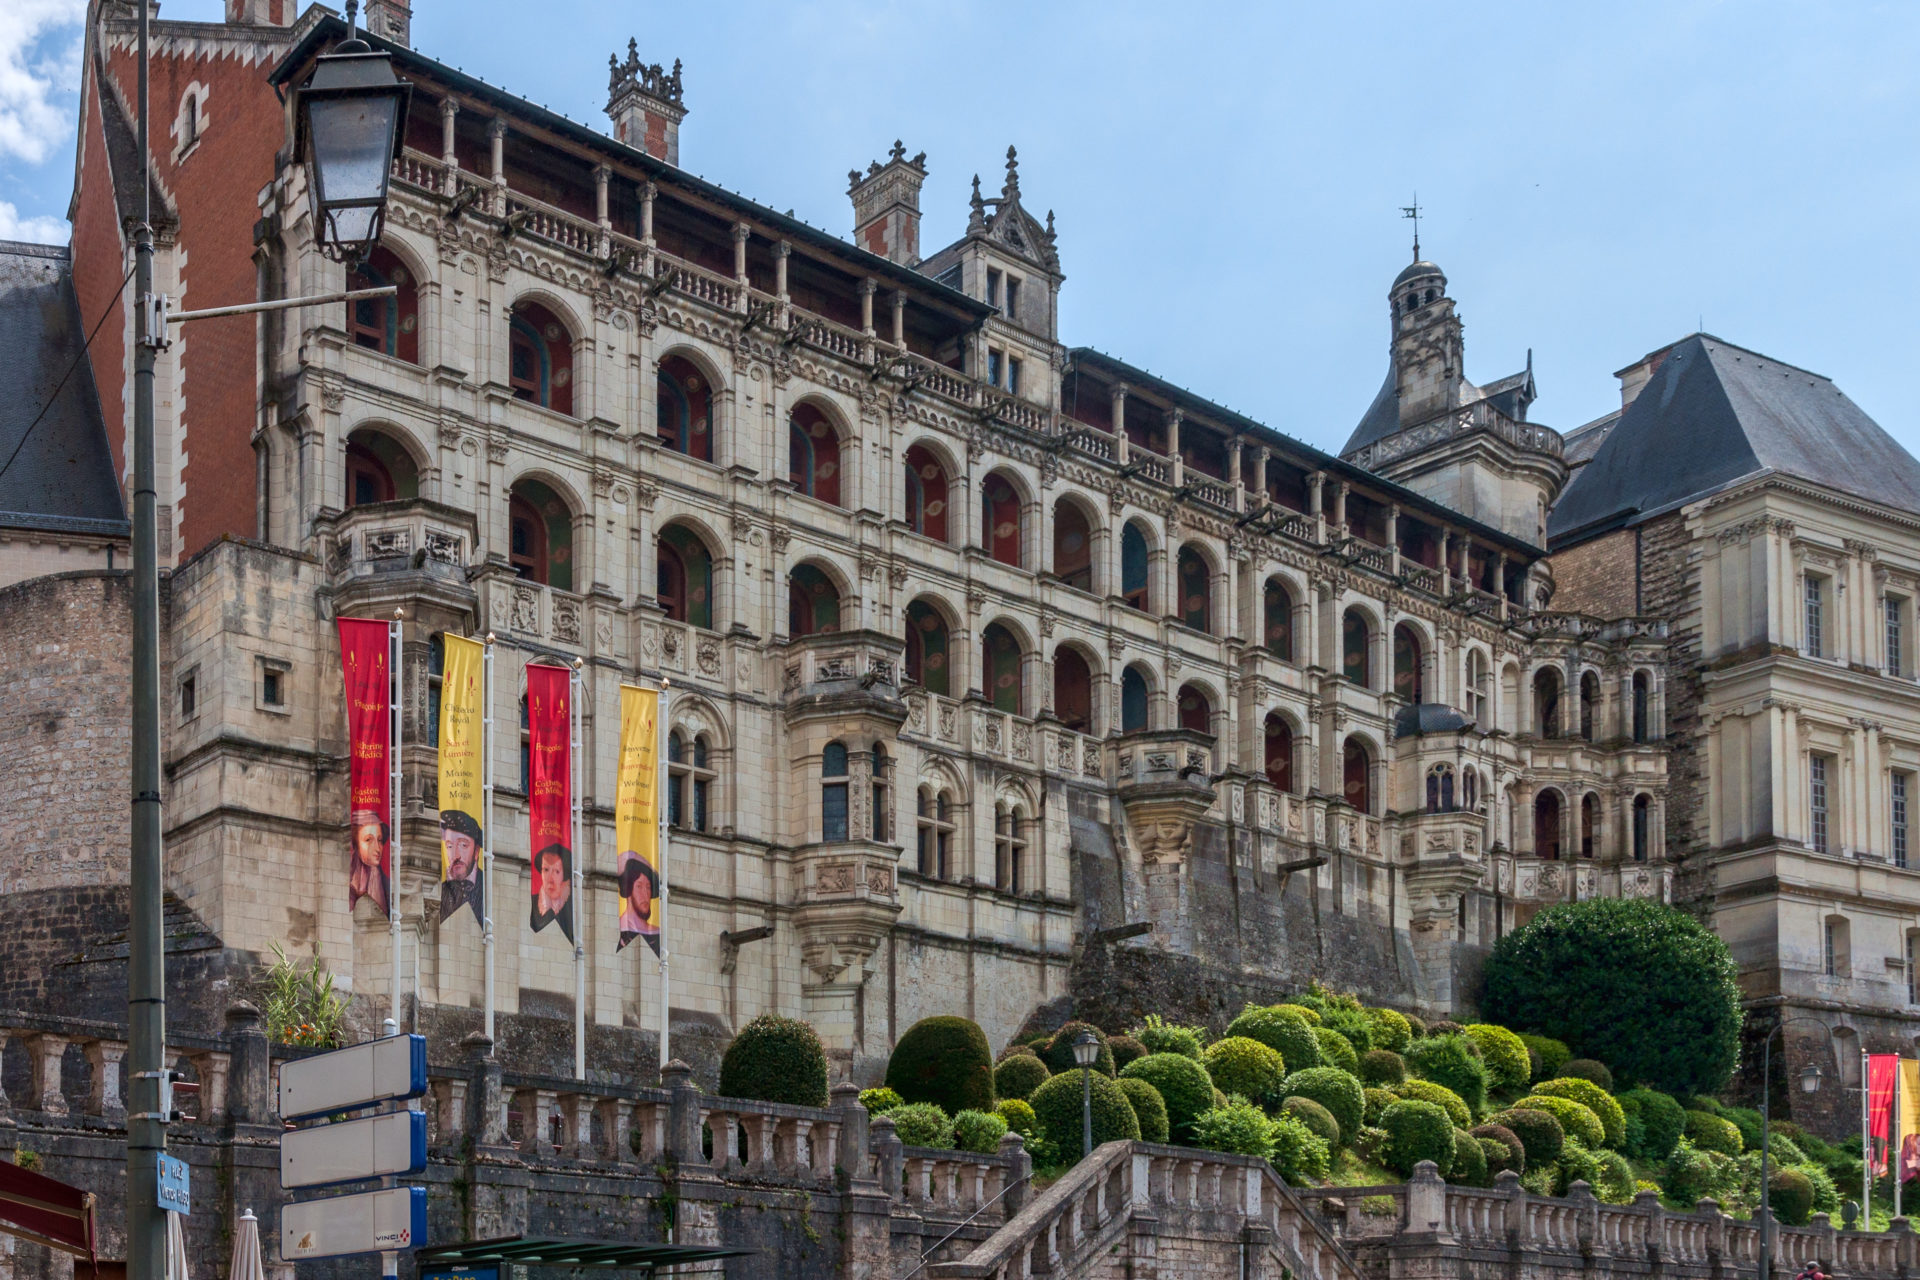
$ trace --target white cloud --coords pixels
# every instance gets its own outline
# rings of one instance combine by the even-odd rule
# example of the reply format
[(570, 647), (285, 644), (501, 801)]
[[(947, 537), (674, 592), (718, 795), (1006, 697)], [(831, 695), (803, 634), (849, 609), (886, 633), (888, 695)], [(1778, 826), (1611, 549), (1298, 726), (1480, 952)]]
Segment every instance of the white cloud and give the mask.
[(43, 162), (58, 144), (73, 136), (72, 106), (60, 100), (78, 86), (84, 0), (5, 0), (0, 3), (0, 157), (15, 156), (33, 165)]
[(69, 240), (69, 226), (65, 219), (45, 216), (22, 217), (12, 203), (0, 200), (0, 240), (9, 240), (48, 244), (66, 244)]

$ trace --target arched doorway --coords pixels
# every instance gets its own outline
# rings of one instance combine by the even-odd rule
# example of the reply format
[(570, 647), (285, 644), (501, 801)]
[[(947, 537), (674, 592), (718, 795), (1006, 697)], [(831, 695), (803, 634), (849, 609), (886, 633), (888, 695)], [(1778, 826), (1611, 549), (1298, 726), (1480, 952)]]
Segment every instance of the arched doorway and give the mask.
[(1552, 789), (1544, 789), (1537, 794), (1534, 804), (1534, 850), (1537, 857), (1556, 860), (1562, 857), (1562, 806), (1560, 794)]
[(1084, 657), (1074, 648), (1063, 646), (1054, 651), (1054, 712), (1065, 727), (1076, 732), (1089, 734), (1093, 732), (1093, 680), (1090, 668)]
[(1275, 712), (1267, 715), (1264, 725), (1264, 755), (1265, 771), (1269, 781), (1278, 791), (1293, 793), (1294, 738), (1292, 729), (1284, 717)]

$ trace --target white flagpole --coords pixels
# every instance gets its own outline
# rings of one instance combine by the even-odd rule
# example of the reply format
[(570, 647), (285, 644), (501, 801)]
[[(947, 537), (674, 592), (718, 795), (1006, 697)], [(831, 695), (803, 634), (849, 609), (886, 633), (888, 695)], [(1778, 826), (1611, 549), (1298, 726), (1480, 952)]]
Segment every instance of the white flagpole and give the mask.
[(1863, 1045), (1861, 1052), (1862, 1106), (1861, 1110), (1863, 1165), (1863, 1195), (1860, 1204), (1860, 1230), (1870, 1230), (1871, 1189), (1873, 1180), (1870, 1137), (1871, 1115), (1870, 1082), (1870, 1057)]
[(1890, 1123), (1890, 1141), (1889, 1164), (1891, 1170), (1893, 1203), (1891, 1215), (1895, 1218), (1902, 1216), (1903, 1142), (1901, 1123), (1903, 1074), (1899, 1058), (1896, 1054), (1892, 1097), (1893, 1101)]
[(575, 935), (574, 956), (575, 980), (574, 1059), (575, 1079), (586, 1079), (586, 993), (584, 935), (588, 917), (583, 901), (583, 864), (585, 853), (581, 840), (582, 786), (581, 697), (583, 660), (576, 657), (571, 666), (572, 709), (570, 763), (572, 775), (572, 864), (571, 913)]
[(668, 914), (668, 875), (669, 823), (667, 786), (669, 782), (667, 752), (671, 680), (663, 677), (660, 683), (657, 711), (657, 762), (656, 795), (658, 815), (658, 831), (659, 927), (657, 932), (660, 975), (659, 1048), (660, 1065), (663, 1070), (670, 1060)]
[(495, 852), (493, 800), (493, 671), (495, 635), (489, 630), (484, 639), (483, 660), (482, 778), (483, 783), (482, 914), (484, 958), (484, 1033), (490, 1043), (493, 1039), (495, 1028), (495, 961), (493, 871)]
[(390, 1036), (398, 1033), (401, 1001), (400, 912), (399, 906), (402, 853), (401, 826), (402, 799), (401, 795), (402, 779), (401, 743), (404, 684), (402, 669), (402, 609), (396, 608), (389, 628), (390, 710), (389, 882), (387, 886), (390, 930), (391, 961), (390, 1010), (384, 1030)]

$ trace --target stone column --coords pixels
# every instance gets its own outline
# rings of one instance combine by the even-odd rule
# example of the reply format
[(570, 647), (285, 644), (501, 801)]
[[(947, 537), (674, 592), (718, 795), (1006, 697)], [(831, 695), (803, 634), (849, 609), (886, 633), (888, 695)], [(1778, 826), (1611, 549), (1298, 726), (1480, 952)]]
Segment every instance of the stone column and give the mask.
[(1130, 389), (1126, 383), (1116, 383), (1111, 392), (1111, 412), (1115, 442), (1115, 462), (1123, 466), (1128, 465), (1130, 444), (1125, 428), (1125, 408), (1127, 396)]
[(1184, 484), (1184, 463), (1181, 450), (1181, 432), (1183, 420), (1183, 411), (1176, 407), (1167, 416), (1167, 435), (1170, 464), (1170, 480), (1173, 487), (1178, 488)]
[(612, 226), (609, 215), (609, 185), (612, 173), (610, 166), (603, 163), (594, 168), (596, 218), (600, 231), (597, 243), (597, 256), (605, 258), (611, 255), (611, 236)]
[(229, 1113), (236, 1124), (265, 1124), (270, 1122), (275, 1110), (271, 1081), (270, 1052), (258, 1007), (241, 999), (228, 1006), (225, 1014), (231, 1067)]
[(791, 245), (789, 241), (781, 240), (774, 245), (772, 250), (775, 262), (775, 292), (782, 309), (781, 323), (784, 328), (786, 321), (786, 308), (790, 305), (789, 286), (789, 261), (791, 253)]
[(1440, 533), (1439, 554), (1441, 581), (1441, 595), (1446, 596), (1451, 594), (1453, 577), (1450, 558), (1451, 552), (1449, 531), (1443, 528)]
[(469, 1069), (469, 1126), (477, 1148), (501, 1150), (509, 1146), (505, 1125), (505, 1100), (500, 1061), (493, 1055), (493, 1041), (482, 1032), (473, 1032), (461, 1041)]
[(701, 1165), (705, 1162), (701, 1137), (700, 1092), (691, 1084), (691, 1066), (678, 1059), (672, 1059), (661, 1071), (662, 1087), (669, 1091), (670, 1097), (665, 1140), (666, 1151), (679, 1166)]
[(128, 1047), (123, 1041), (94, 1041), (85, 1046), (90, 1073), (87, 1113), (116, 1124), (124, 1123), (126, 1112), (120, 1072)]
[(640, 214), (639, 237), (644, 247), (650, 250), (655, 246), (653, 222), (654, 205), (657, 194), (657, 185), (650, 181), (640, 185), (638, 191), (640, 206)]
[(731, 231), (734, 248), (734, 275), (735, 281), (742, 291), (742, 309), (744, 309), (744, 295), (749, 285), (747, 269), (747, 246), (751, 236), (751, 226), (744, 222), (738, 222), (733, 225)]
[(496, 217), (504, 217), (506, 210), (506, 193), (507, 187), (504, 169), (504, 139), (508, 127), (503, 119), (497, 118), (489, 122), (486, 132), (490, 145), (490, 180), (494, 189), (492, 214)]
[(1230, 442), (1228, 457), (1228, 483), (1233, 496), (1234, 511), (1243, 512), (1246, 508), (1245, 491), (1243, 481), (1243, 459), (1244, 439), (1236, 435)]
[(443, 194), (450, 198), (457, 194), (459, 164), (455, 143), (455, 124), (459, 109), (459, 103), (452, 98), (443, 98), (439, 106), (442, 128)]
[(1347, 500), (1350, 487), (1345, 480), (1335, 481), (1334, 498), (1331, 522), (1338, 536), (1343, 538), (1348, 536)]
[(1324, 485), (1326, 476), (1324, 472), (1316, 471), (1308, 474), (1308, 513), (1313, 522), (1314, 539), (1318, 543), (1324, 543), (1326, 539), (1326, 523), (1324, 515)]
[(861, 279), (857, 287), (861, 310), (861, 331), (870, 340), (876, 333), (874, 326), (874, 296), (877, 291), (877, 281), (871, 277)]
[(892, 312), (891, 341), (893, 346), (903, 352), (906, 350), (904, 331), (907, 296), (903, 290), (896, 290), (891, 294)]
[(996, 1154), (1006, 1162), (1005, 1179), (1006, 1193), (1001, 1197), (1006, 1220), (1011, 1221), (1031, 1196), (1032, 1157), (1024, 1150), (1024, 1138), (1019, 1133), (1009, 1132), (1001, 1136)]
[(1263, 444), (1255, 446), (1252, 482), (1250, 487), (1255, 508), (1263, 508), (1269, 504), (1268, 487), (1268, 465), (1270, 453), (1269, 447)]
[(1388, 509), (1386, 536), (1389, 551), (1391, 571), (1397, 574), (1401, 566), (1401, 556), (1399, 540), (1399, 523), (1401, 509), (1398, 503), (1391, 503)]
[(30, 1061), (30, 1092), (28, 1108), (52, 1115), (67, 1115), (69, 1110), (63, 1091), (62, 1058), (68, 1042), (68, 1037), (40, 1032), (24, 1038)]
[(875, 1159), (882, 1193), (892, 1199), (900, 1198), (904, 1182), (904, 1166), (903, 1145), (897, 1134), (894, 1121), (887, 1115), (873, 1118), (870, 1128), (870, 1146)]
[(870, 1181), (867, 1159), (870, 1136), (870, 1119), (868, 1111), (859, 1101), (860, 1088), (850, 1082), (842, 1082), (831, 1089), (831, 1107), (840, 1116), (840, 1131), (836, 1155), (840, 1167), (853, 1181)]

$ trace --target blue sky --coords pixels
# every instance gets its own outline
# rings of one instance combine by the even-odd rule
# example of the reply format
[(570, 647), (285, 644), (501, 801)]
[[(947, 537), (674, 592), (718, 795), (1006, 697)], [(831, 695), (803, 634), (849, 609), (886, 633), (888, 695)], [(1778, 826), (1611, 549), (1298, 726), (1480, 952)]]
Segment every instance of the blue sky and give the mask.
[[(603, 125), (605, 56), (637, 35), (645, 59), (687, 63), (682, 162), (692, 171), (844, 235), (851, 227), (844, 177), (899, 139), (929, 156), (922, 243), (928, 251), (960, 233), (971, 174), (997, 189), (1008, 143), (1018, 145), (1027, 204), (1056, 211), (1064, 270), (1062, 337), (1127, 359), (1320, 446), (1337, 450), (1378, 387), (1386, 356), (1386, 286), (1409, 255), (1401, 207), (1420, 195), (1423, 249), (1447, 271), (1466, 326), (1469, 376), (1484, 382), (1519, 368), (1531, 347), (1542, 394), (1532, 417), (1568, 429), (1618, 404), (1612, 371), (1697, 327), (1829, 376), (1910, 448), (1920, 450), (1920, 419), (1903, 393), (1920, 328), (1915, 266), (1920, 210), (1920, 5), (1861, 3), (1174, 5), (788, 2), (634, 6), (574, 1), (414, 0), (416, 47), (574, 117)], [(0, 11), (0, 235), (65, 235), (79, 0), (3, 0)], [(164, 18), (217, 20), (221, 0), (164, 0)]]

